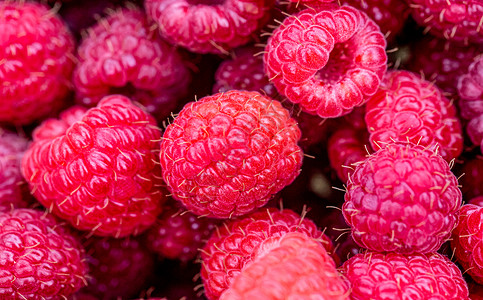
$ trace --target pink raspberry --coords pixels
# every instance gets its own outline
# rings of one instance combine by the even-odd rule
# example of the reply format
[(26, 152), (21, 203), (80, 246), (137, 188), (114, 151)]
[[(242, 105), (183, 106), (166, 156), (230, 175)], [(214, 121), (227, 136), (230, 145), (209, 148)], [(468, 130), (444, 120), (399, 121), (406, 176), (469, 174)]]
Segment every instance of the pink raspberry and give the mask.
[(462, 196), (458, 186), (457, 179), (450, 169), (449, 165), (439, 154), (423, 146), (406, 143), (396, 143), (385, 146), (358, 165), (348, 182), (343, 209), (344, 217), (351, 228), (354, 240), (361, 246), (374, 251), (390, 251), (406, 254), (435, 252), (450, 236), (452, 230), (456, 227), (458, 218), (458, 210), (462, 202)]
[(471, 204), (461, 206), (459, 213), (459, 222), (452, 235), (451, 245), (457, 260), (472, 278), (479, 284), (483, 284), (483, 207)]
[(260, 299), (274, 300), (281, 299), (317, 299), (346, 300), (350, 293), (347, 282), (338, 274), (334, 261), (320, 244), (312, 238), (302, 233), (296, 232), (290, 232), (283, 236), (265, 240), (260, 246), (257, 253), (253, 256), (253, 261), (247, 264), (235, 278), (228, 289), (219, 298), (223, 300)]
[(158, 157), (160, 134), (153, 117), (131, 103), (128, 98), (117, 94), (103, 98), (97, 107), (88, 110), (78, 107), (71, 108), (62, 113), (59, 119), (50, 119), (43, 122), (33, 133), (33, 141), (23, 159), (21, 171), (28, 182), (35, 197), (46, 207), (56, 215), (66, 220), (79, 230), (89, 230), (95, 235), (121, 237), (131, 234), (136, 234), (151, 226), (161, 211), (161, 203), (164, 197), (159, 187), (162, 182), (159, 176)]
[(1, 284), (0, 293), (0, 299), (27, 299), (31, 300), (52, 299), (64, 299), (86, 285), (87, 267), (85, 263), (85, 252), (79, 241), (72, 234), (67, 227), (59, 223), (53, 216), (42, 211), (30, 209), (16, 209), (9, 212), (0, 212), (0, 280)]
[(190, 79), (190, 74), (176, 50), (159, 38), (156, 28), (148, 23), (143, 12), (133, 7), (115, 10), (111, 15), (98, 21), (97, 25), (88, 29), (88, 34), (83, 40), (78, 49), (78, 58), (79, 62), (74, 72), (73, 80), (77, 101), (83, 105), (94, 106), (106, 95), (119, 93), (127, 96), (145, 106), (147, 111), (159, 119), (167, 117), (177, 105), (177, 100), (185, 96)]
[(424, 26), (428, 29), (430, 33), (449, 40), (479, 43), (483, 43), (483, 33), (482, 29), (483, 21), (483, 3), (479, 0), (454, 0), (450, 1), (446, 0), (406, 0), (411, 8), (413, 18), (419, 25)]
[(394, 141), (408, 141), (425, 146), (437, 146), (440, 154), (448, 161), (460, 155), (463, 147), (463, 139), (460, 121), (457, 117), (455, 108), (450, 101), (443, 96), (440, 90), (431, 83), (422, 79), (416, 74), (406, 71), (393, 71), (387, 73), (378, 91), (366, 104), (366, 114), (365, 119), (370, 136), (372, 147), (375, 151), (384, 144)]
[(368, 252), (363, 254), (359, 254), (346, 261), (342, 267), (342, 272), (351, 283), (351, 299), (356, 300), (372, 299), (376, 300), (391, 299), (454, 299), (469, 300), (468, 287), (458, 267), (443, 255), (437, 253), (406, 255), (395, 253), (382, 253)]
[(74, 40), (66, 26), (59, 17), (44, 4), (22, 1), (0, 1), (0, 98), (2, 102), (0, 109), (0, 122), (5, 122), (17, 125), (29, 124), (36, 120), (40, 120), (62, 108), (69, 91), (70, 79), (74, 65), (73, 55), (74, 49)]
[(466, 72), (459, 77), (457, 84), (461, 114), (466, 119), (471, 119), (483, 115), (483, 55), (479, 55), (474, 58), (472, 62), (468, 67)]
[(324, 117), (336, 117), (349, 113), (354, 107), (362, 105), (371, 95), (375, 93), (386, 70), (387, 57), (385, 51), (386, 42), (378, 26), (363, 13), (356, 9), (348, 6), (337, 8), (329, 8), (318, 11), (307, 9), (285, 19), (281, 25), (274, 32), (267, 44), (264, 57), (265, 71), (276, 87), (278, 91), (294, 103), (298, 103), (303, 110)]
[(148, 15), (157, 22), (161, 35), (172, 44), (182, 46), (193, 52), (200, 53), (224, 53), (236, 47), (246, 44), (256, 35), (256, 31), (262, 27), (268, 20), (270, 10), (275, 0), (145, 0), (145, 7)]
[(174, 198), (182, 202), (186, 208), (194, 214), (212, 217), (225, 218), (246, 214), (266, 204), (270, 198), (284, 187), (292, 182), (299, 173), (303, 154), (297, 143), (300, 138), (300, 131), (294, 119), (290, 118), (289, 112), (277, 101), (266, 98), (257, 92), (231, 90), (225, 93), (220, 93), (205, 97), (196, 102), (188, 103), (166, 129), (161, 146), (160, 160), (164, 179)]
[(306, 234), (309, 237), (320, 241), (329, 253), (333, 253), (333, 247), (330, 241), (316, 226), (311, 220), (302, 218), (291, 210), (279, 210), (273, 208), (265, 210), (261, 210), (243, 218), (226, 223), (213, 233), (211, 237), (201, 251), (202, 264), (201, 271), (201, 277), (203, 281), (206, 296), (210, 299), (218, 299), (225, 290), (229, 288), (235, 278), (256, 256), (257, 250), (264, 241), (270, 239), (284, 236), (290, 232), (298, 232)]

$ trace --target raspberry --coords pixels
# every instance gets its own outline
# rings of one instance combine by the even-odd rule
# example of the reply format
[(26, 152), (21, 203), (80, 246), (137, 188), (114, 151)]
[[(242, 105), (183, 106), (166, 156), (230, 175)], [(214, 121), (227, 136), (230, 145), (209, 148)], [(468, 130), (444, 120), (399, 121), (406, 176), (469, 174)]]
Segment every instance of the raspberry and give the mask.
[(457, 178), (451, 171), (447, 162), (438, 154), (429, 149), (419, 145), (413, 145), (409, 143), (394, 143), (382, 148), (357, 166), (353, 174), (349, 179), (343, 207), (343, 213), (347, 223), (351, 226), (353, 239), (361, 246), (374, 251), (392, 251), (404, 254), (435, 252), (450, 236), (451, 232), (456, 226), (458, 218), (457, 213), (462, 201), (462, 196), (458, 186)]
[(34, 300), (47, 299), (61, 299), (75, 292), (86, 285), (87, 266), (84, 261), (85, 252), (80, 243), (71, 233), (66, 226), (61, 224), (52, 216), (44, 212), (31, 209), (16, 209), (9, 212), (0, 212), (0, 299), (30, 299)]
[(71, 73), (74, 67), (73, 55), (74, 49), (74, 40), (67, 28), (60, 18), (45, 5), (39, 3), (20, 1), (0, 1), (0, 98), (2, 102), (0, 109), (0, 121), (18, 125), (28, 124), (46, 117), (50, 114), (59, 110), (63, 106), (69, 91)]
[(443, 255), (437, 253), (425, 254), (404, 255), (395, 253), (379, 253), (369, 252), (364, 254), (359, 254), (346, 261), (342, 267), (342, 271), (351, 284), (351, 299), (358, 300), (372, 299), (376, 300), (389, 299), (456, 299), (469, 300), (468, 287), (458, 267)]
[(386, 42), (377, 25), (362, 12), (349, 6), (337, 8), (330, 8), (318, 11), (307, 9), (285, 19), (280, 27), (276, 29), (266, 45), (264, 58), (265, 70), (268, 76), (273, 82), (278, 91), (294, 103), (298, 103), (303, 110), (324, 117), (336, 117), (349, 113), (354, 107), (362, 105), (368, 97), (375, 93), (382, 77), (386, 70), (387, 57), (385, 51)]
[(459, 214), (459, 222), (452, 235), (451, 245), (454, 250), (455, 255), (458, 261), (472, 278), (479, 284), (483, 284), (483, 253), (482, 249), (483, 239), (483, 207), (471, 204), (469, 204), (461, 207)]
[(292, 182), (299, 173), (303, 154), (297, 143), (300, 138), (300, 131), (296, 123), (278, 101), (268, 99), (256, 92), (231, 90), (225, 93), (220, 93), (205, 97), (196, 102), (188, 103), (166, 129), (161, 146), (160, 160), (163, 173), (163, 177), (174, 197), (183, 203), (189, 211), (195, 214), (219, 218), (226, 218), (246, 214), (266, 204), (273, 195)]
[(483, 31), (481, 30), (483, 19), (483, 5), (480, 0), (406, 0), (411, 8), (413, 18), (418, 24), (427, 28), (431, 34), (450, 40), (479, 43), (483, 43)]
[(121, 237), (131, 234), (137, 234), (153, 224), (161, 210), (160, 205), (164, 197), (159, 188), (162, 179), (157, 176), (159, 169), (157, 161), (160, 133), (153, 118), (142, 110), (131, 103), (128, 98), (117, 94), (103, 98), (97, 107), (87, 110), (76, 106), (62, 113), (59, 119), (49, 119), (42, 123), (33, 133), (33, 141), (22, 160), (22, 171), (35, 197), (56, 215), (68, 221), (78, 230), (89, 230), (95, 235)]
[(366, 104), (366, 114), (365, 119), (370, 136), (371, 143), (374, 150), (379, 148), (380, 144), (389, 143), (393, 141), (408, 141), (425, 146), (431, 146), (438, 145), (438, 151), (448, 161), (458, 156), (462, 153), (463, 143), (461, 125), (457, 117), (455, 108), (450, 101), (443, 96), (438, 88), (413, 73), (406, 71), (393, 71), (387, 73), (378, 91)]
[(466, 119), (471, 119), (483, 115), (483, 54), (475, 57), (471, 64), (468, 66), (467, 71), (458, 78), (458, 83), (457, 85), (461, 111), (461, 115)]
[(176, 106), (177, 100), (185, 96), (190, 79), (189, 72), (175, 49), (160, 39), (155, 28), (148, 23), (144, 14), (136, 8), (131, 7), (117, 10), (109, 16), (98, 21), (98, 24), (88, 30), (88, 35), (83, 40), (78, 50), (78, 58), (79, 62), (74, 72), (73, 81), (78, 102), (84, 105), (95, 106), (101, 98), (109, 94), (123, 94), (145, 106), (147, 111), (159, 119), (167, 117)]
[(158, 23), (161, 35), (172, 44), (182, 46), (193, 52), (200, 53), (225, 53), (234, 48), (245, 44), (253, 38), (257, 30), (261, 28), (268, 20), (270, 8), (273, 6), (274, 0), (145, 0), (145, 7), (148, 15)]
[(483, 196), (479, 196), (474, 198), (473, 198), (467, 203), (472, 204), (479, 206), (482, 206), (483, 208)]
[(228, 289), (235, 278), (253, 259), (263, 241), (273, 238), (281, 237), (290, 232), (298, 232), (306, 234), (309, 237), (321, 241), (328, 252), (333, 254), (333, 247), (330, 241), (316, 226), (312, 221), (302, 218), (291, 210), (279, 210), (273, 208), (265, 210), (261, 210), (254, 213), (241, 219), (229, 222), (215, 231), (204, 247), (201, 251), (202, 264), (201, 271), (201, 277), (203, 281), (206, 295), (210, 299), (218, 299), (223, 292)]
[(281, 237), (266, 240), (260, 245), (259, 252), (250, 263), (246, 265), (234, 279), (229, 288), (221, 295), (220, 299), (232, 300), (241, 299), (325, 299), (337, 300), (348, 299), (349, 292), (347, 283), (338, 274), (334, 262), (321, 245), (303, 233), (291, 232)]
[(467, 160), (463, 165), (461, 169), (461, 174), (465, 174), (459, 179), (462, 187), (463, 197), (465, 199), (470, 199), (479, 196), (483, 196), (483, 158), (479, 157)]

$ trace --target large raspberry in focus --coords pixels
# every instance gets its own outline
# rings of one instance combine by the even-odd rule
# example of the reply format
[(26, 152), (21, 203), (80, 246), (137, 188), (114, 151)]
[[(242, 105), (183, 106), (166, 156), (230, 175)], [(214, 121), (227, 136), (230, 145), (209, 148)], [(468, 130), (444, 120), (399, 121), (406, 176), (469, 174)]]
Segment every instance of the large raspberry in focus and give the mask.
[(369, 97), (375, 93), (386, 70), (387, 57), (385, 51), (386, 42), (377, 25), (362, 12), (349, 6), (345, 6), (338, 8), (329, 8), (318, 11), (311, 9), (306, 9), (295, 15), (286, 18), (269, 39), (265, 51), (264, 60), (266, 73), (273, 82), (279, 92), (293, 102), (298, 103), (303, 110), (324, 117), (336, 117), (349, 113), (354, 107), (362, 105)]
[(188, 103), (166, 129), (161, 146), (160, 160), (164, 178), (174, 198), (182, 202), (188, 210), (195, 214), (212, 217), (225, 218), (246, 214), (266, 204), (272, 196), (294, 180), (300, 171), (303, 154), (297, 143), (300, 138), (300, 131), (295, 120), (291, 118), (288, 111), (277, 101), (266, 98), (257, 92), (231, 90), (225, 93), (220, 93), (205, 97), (196, 102)]
[(352, 231), (353, 238), (360, 246), (379, 252), (388, 251), (406, 254), (436, 252), (450, 236), (458, 221), (458, 210), (462, 202), (462, 196), (458, 186), (457, 179), (450, 169), (449, 165), (441, 156), (430, 149), (408, 143), (394, 143), (382, 148), (357, 166), (354, 172), (348, 181), (347, 190), (343, 207), (343, 214)]
[(56, 215), (68, 221), (77, 229), (88, 230), (97, 235), (122, 237), (131, 234), (137, 234), (152, 225), (161, 211), (161, 201), (165, 198), (159, 187), (162, 182), (159, 176), (158, 156), (160, 132), (153, 117), (131, 103), (128, 98), (118, 95), (113, 95), (104, 98), (97, 107), (89, 110), (78, 107), (71, 108), (62, 113), (59, 119), (50, 119), (45, 121), (34, 131), (33, 142), (22, 161), (22, 171), (35, 197), (46, 207)]
[(42, 211), (30, 209), (18, 209), (8, 212), (0, 212), (0, 299), (27, 299), (32, 300), (55, 299), (64, 299), (87, 284), (86, 280), (87, 268), (85, 261), (85, 252), (79, 241), (74, 237), (67, 227), (59, 223), (53, 216)]
[(46, 117), (64, 106), (64, 101), (69, 91), (71, 73), (74, 67), (74, 41), (72, 35), (59, 17), (44, 4), (24, 1), (0, 1), (0, 97), (2, 104), (0, 108), (0, 121), (18, 125), (28, 124)]

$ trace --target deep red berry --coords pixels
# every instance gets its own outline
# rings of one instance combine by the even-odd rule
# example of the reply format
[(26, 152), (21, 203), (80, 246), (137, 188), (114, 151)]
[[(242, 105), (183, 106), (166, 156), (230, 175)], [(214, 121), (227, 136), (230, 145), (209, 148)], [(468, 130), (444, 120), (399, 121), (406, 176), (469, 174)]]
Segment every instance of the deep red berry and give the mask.
[(483, 196), (478, 196), (473, 198), (468, 201), (468, 204), (473, 204), (478, 206), (482, 206), (483, 208)]
[(459, 179), (464, 199), (468, 200), (478, 196), (483, 196), (483, 157), (475, 157), (477, 158), (470, 159), (465, 162), (462, 167), (460, 173), (463, 176)]

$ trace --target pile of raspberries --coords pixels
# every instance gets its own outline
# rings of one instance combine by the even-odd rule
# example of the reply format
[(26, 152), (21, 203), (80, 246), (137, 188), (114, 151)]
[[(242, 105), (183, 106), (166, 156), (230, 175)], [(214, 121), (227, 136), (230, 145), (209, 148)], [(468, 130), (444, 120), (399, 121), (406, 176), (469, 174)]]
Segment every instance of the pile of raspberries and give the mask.
[(118, 0), (0, 0), (0, 299), (25, 300), (135, 300), (246, 300), (483, 300), (483, 0), (133, 0), (129, 2)]

